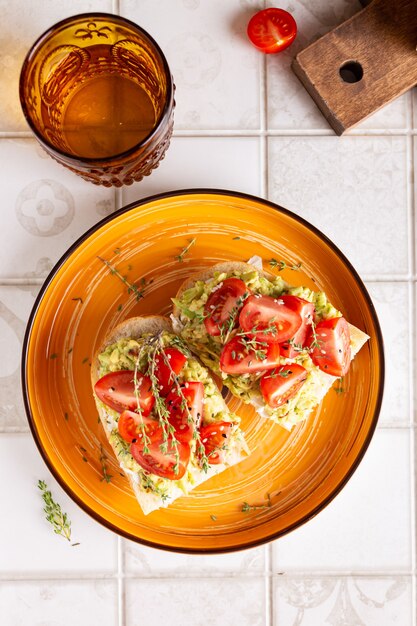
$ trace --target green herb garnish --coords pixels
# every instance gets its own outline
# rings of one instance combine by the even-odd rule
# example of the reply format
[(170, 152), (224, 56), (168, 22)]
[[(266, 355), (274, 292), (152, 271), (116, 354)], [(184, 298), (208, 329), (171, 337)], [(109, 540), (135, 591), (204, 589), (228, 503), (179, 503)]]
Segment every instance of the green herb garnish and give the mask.
[(192, 246), (194, 246), (196, 242), (196, 238), (190, 239), (188, 245), (184, 247), (180, 253), (173, 258), (179, 262), (183, 262), (184, 258), (184, 257), (189, 251)]
[[(138, 301), (144, 297), (144, 288), (140, 289), (135, 285), (129, 282), (126, 277), (121, 274), (116, 267), (112, 266), (109, 262), (101, 257), (98, 257), (100, 261), (102, 261), (109, 269), (111, 274), (116, 275), (127, 288), (128, 295), (129, 294), (133, 293)], [(145, 285), (145, 281), (141, 284)], [(143, 281), (146, 279), (140, 279)]]
[(279, 271), (281, 271), (287, 268), (291, 270), (296, 271), (300, 270), (302, 266), (301, 262), (296, 264), (288, 265), (285, 261), (281, 260), (278, 260), (274, 258), (271, 258), (269, 262), (270, 266), (275, 268)]
[(108, 473), (107, 462), (107, 458), (103, 447), (101, 443), (100, 445), (100, 455), (99, 460), (100, 460), (103, 477), (101, 479), (101, 483), (104, 479), (108, 484), (111, 480), (112, 476)]
[(55, 534), (60, 535), (70, 542), (71, 539), (71, 523), (66, 513), (63, 513), (60, 505), (54, 501), (50, 489), (49, 491), (47, 485), (43, 480), (38, 480), (38, 487), (42, 493), (42, 498), (45, 505), (43, 509), (47, 520), (52, 526)]

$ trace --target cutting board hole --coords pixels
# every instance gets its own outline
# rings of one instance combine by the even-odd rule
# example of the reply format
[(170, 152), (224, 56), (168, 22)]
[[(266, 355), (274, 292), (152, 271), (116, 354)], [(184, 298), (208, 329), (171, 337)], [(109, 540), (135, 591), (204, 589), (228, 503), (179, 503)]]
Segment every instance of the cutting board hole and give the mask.
[(362, 79), (363, 75), (363, 69), (360, 63), (354, 61), (350, 61), (340, 66), (339, 73), (343, 81), (347, 83), (354, 83), (358, 82)]

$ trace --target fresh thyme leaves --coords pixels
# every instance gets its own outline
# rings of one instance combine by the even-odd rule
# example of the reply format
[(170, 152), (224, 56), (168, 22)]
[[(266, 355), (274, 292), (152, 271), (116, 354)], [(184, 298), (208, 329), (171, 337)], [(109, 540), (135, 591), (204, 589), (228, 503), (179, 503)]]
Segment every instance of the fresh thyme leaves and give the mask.
[(188, 348), (182, 339), (177, 335), (175, 335), (172, 339), (170, 343), (171, 346), (176, 348), (181, 352), (188, 358), (190, 358), (191, 354)]
[(287, 268), (294, 271), (298, 271), (302, 268), (302, 264), (301, 262), (296, 264), (288, 264), (284, 261), (282, 260), (278, 260), (274, 258), (271, 258), (269, 262), (270, 266), (275, 268), (279, 271), (281, 271)]
[(64, 418), (67, 422), (69, 418), (68, 412), (65, 412), (64, 414)]
[(118, 311), (121, 311), (123, 308), (123, 304), (119, 304), (119, 306), (117, 308)]
[(337, 394), (341, 394), (345, 392), (346, 391), (344, 387), (343, 386), (343, 377), (341, 377), (338, 381), (338, 385), (333, 387), (334, 390)]
[(58, 356), (58, 354), (57, 353), (53, 353), (50, 355), (50, 359), (52, 360), (57, 358)]
[(69, 347), (67, 354), (71, 354), (72, 350), (73, 352), (73, 347), (71, 347), (70, 349)]
[(101, 483), (104, 479), (108, 484), (111, 480), (112, 476), (108, 473), (107, 462), (107, 457), (103, 447), (101, 443), (100, 445), (100, 455), (99, 460), (100, 460), (103, 477), (101, 479)]
[[(268, 342), (258, 340), (255, 336), (249, 336), (242, 332), (236, 334), (240, 340), (239, 342), (245, 350), (247, 354), (253, 353), (256, 359), (261, 360), (265, 360), (267, 357)], [(239, 352), (236, 357), (239, 359)]]
[(231, 333), (235, 326), (237, 318), (240, 312), (242, 306), (245, 301), (249, 296), (249, 292), (245, 292), (244, 294), (237, 299), (235, 305), (231, 310), (228, 318), (224, 323), (219, 326), (220, 330), (220, 336), (223, 343), (227, 343)]
[(251, 512), (251, 511), (267, 509), (272, 507), (272, 502), (270, 494), (268, 492), (267, 496), (267, 500), (266, 504), (260, 504), (252, 505), (247, 502), (242, 503), (241, 511), (245, 513)]
[(184, 258), (184, 257), (189, 251), (192, 246), (194, 246), (196, 242), (196, 238), (190, 239), (188, 245), (184, 247), (180, 253), (173, 258), (179, 262), (183, 262)]
[(81, 303), (81, 304), (83, 303), (83, 299), (80, 297), (76, 297), (72, 298), (72, 301), (77, 302), (77, 301)]
[(121, 251), (120, 247), (117, 247), (114, 251), (113, 250), (114, 254), (120, 254), (121, 252)]
[(288, 377), (292, 372), (290, 369), (285, 369), (287, 370), (281, 370), (279, 373), (280, 376), (284, 378)]
[(53, 499), (51, 492), (48, 488), (47, 484), (43, 480), (38, 480), (38, 487), (42, 494), (42, 498), (45, 505), (43, 510), (47, 520), (52, 526), (55, 533), (56, 534), (60, 535), (70, 542), (71, 539), (71, 523), (67, 514), (62, 512), (61, 506)]
[(140, 385), (138, 377), (140, 361), (145, 351), (146, 345), (147, 347), (147, 342), (144, 342), (141, 347), (139, 351), (135, 362), (134, 375), (134, 391), (137, 407), (135, 410), (138, 414), (140, 418), (140, 422), (138, 425), (142, 433), (144, 447), (143, 450), (144, 454), (149, 454), (149, 449), (150, 439), (146, 432), (142, 411), (140, 405)]
[(84, 363), (88, 362), (89, 358), (88, 356), (86, 357), (84, 357), (83, 361), (82, 359), (82, 364), (86, 364)]
[(233, 240), (239, 240), (242, 238), (238, 236), (235, 237), (233, 237)]
[(211, 513), (210, 517), (213, 521), (217, 521), (217, 519), (218, 519), (216, 515), (212, 514)]
[(316, 331), (316, 325), (313, 319), (311, 321), (311, 332), (313, 336), (313, 339), (308, 349), (310, 351), (314, 350), (316, 348), (320, 348), (321, 342), (318, 338)]
[(138, 288), (138, 286), (129, 282), (126, 277), (121, 274), (116, 267), (112, 265), (105, 259), (99, 256), (99, 260), (105, 264), (109, 269), (110, 273), (118, 277), (121, 281), (127, 288), (128, 295), (129, 294), (133, 293), (137, 301), (138, 301), (144, 297), (144, 287), (146, 282), (145, 279), (141, 279), (142, 288)]

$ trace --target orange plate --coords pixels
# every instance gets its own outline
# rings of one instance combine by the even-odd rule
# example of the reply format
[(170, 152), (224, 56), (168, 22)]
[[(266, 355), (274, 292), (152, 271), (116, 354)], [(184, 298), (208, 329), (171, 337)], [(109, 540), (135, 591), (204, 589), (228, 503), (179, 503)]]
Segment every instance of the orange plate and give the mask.
[[(29, 320), (24, 345), (22, 368), (26, 410), (34, 438), (48, 466), (67, 493), (98, 521), (122, 535), (147, 545), (183, 552), (222, 552), (254, 546), (282, 535), (315, 515), (336, 495), (354, 471), (367, 448), (376, 425), (382, 397), (384, 365), (381, 334), (373, 305), (358, 275), (340, 251), (316, 229), (297, 216), (269, 202), (243, 194), (211, 190), (189, 190), (155, 196), (127, 207), (101, 222), (77, 241), (57, 264), (43, 286)], [(326, 292), (331, 302), (353, 323), (372, 337), (354, 361), (343, 383), (343, 394), (331, 389), (317, 411), (290, 432), (257, 416), (252, 409), (231, 397), (229, 407), (240, 415), (252, 454), (245, 461), (210, 480), (166, 509), (144, 516), (117, 464), (98, 419), (90, 385), (90, 365), (93, 354), (109, 330), (126, 318), (141, 314), (167, 314), (180, 283), (193, 272), (222, 260), (244, 261), (256, 253), (262, 256), (266, 264), (271, 257), (302, 265), (301, 271), (284, 270), (280, 274), (292, 285), (302, 284)], [(145, 298), (138, 300), (97, 257), (106, 259), (139, 288), (144, 287)], [(102, 481), (100, 444), (105, 451), (111, 482)], [(244, 513), (242, 503), (265, 505), (269, 493), (271, 505)], [(197, 241), (180, 262), (175, 258), (194, 236)]]

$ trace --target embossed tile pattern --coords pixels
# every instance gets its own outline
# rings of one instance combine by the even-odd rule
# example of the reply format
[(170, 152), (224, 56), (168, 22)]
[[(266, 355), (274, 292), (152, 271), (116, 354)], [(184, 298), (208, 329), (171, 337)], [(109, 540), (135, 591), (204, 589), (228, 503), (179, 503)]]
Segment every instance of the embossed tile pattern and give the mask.
[(90, 626), (94, 623), (103, 626), (117, 626), (117, 587), (114, 581), (67, 581), (61, 582), (46, 580), (35, 582), (10, 582), (2, 583), (0, 587), (0, 609), (1, 621), (4, 626), (72, 626)]
[(175, 129), (258, 129), (260, 122), (259, 85), (262, 57), (249, 43), (246, 36), (246, 24), (252, 14), (264, 6), (262, 0), (212, 0), (208, 2), (201, 0), (184, 0), (176, 2), (169, 0), (121, 0), (121, 15), (134, 21), (146, 29), (159, 43), (167, 58), (176, 86), (176, 102)]
[(20, 392), (20, 366), (21, 352), (27, 319), (39, 289), (38, 286), (21, 285), (23, 286), (0, 286), (0, 353), (3, 357), (0, 361), (0, 431), (28, 431), (28, 424), (24, 410), (22, 396)]
[(270, 199), (302, 216), (320, 229), (341, 249), (360, 273), (368, 275), (408, 273), (409, 269), (407, 223), (408, 216), (407, 193), (407, 141), (405, 137), (304, 137), (282, 138), (274, 137), (269, 139), (269, 156), (270, 160), (269, 193)]
[(265, 563), (265, 547), (222, 555), (195, 556), (170, 553), (165, 553), (159, 550), (137, 545), (129, 541), (125, 541), (125, 561), (126, 571), (137, 576), (151, 577), (182, 576), (186, 577), (199, 575), (208, 576), (225, 575), (242, 576), (260, 574), (264, 571)]
[(157, 626), (164, 623), (168, 615), (171, 626), (223, 626), (236, 623), (240, 626), (266, 626), (265, 591), (262, 579), (246, 580), (221, 579), (181, 580), (154, 580), (150, 581), (130, 580), (126, 582), (126, 613), (129, 626), (141, 626), (145, 623), (149, 626)]
[(274, 599), (275, 601), (274, 626), (314, 626), (329, 624), (333, 626), (392, 626), (396, 624), (403, 626), (413, 626), (412, 607), (412, 580), (405, 576), (394, 576), (377, 578), (363, 577), (299, 577), (282, 576), (275, 581)]
[(110, 189), (100, 188), (84, 181), (49, 158), (33, 139), (1, 139), (0, 144), (0, 161), (2, 165), (2, 224), (9, 236), (3, 237), (0, 249), (0, 277), (44, 278), (53, 265), (75, 240), (100, 219), (114, 210), (114, 191)]

